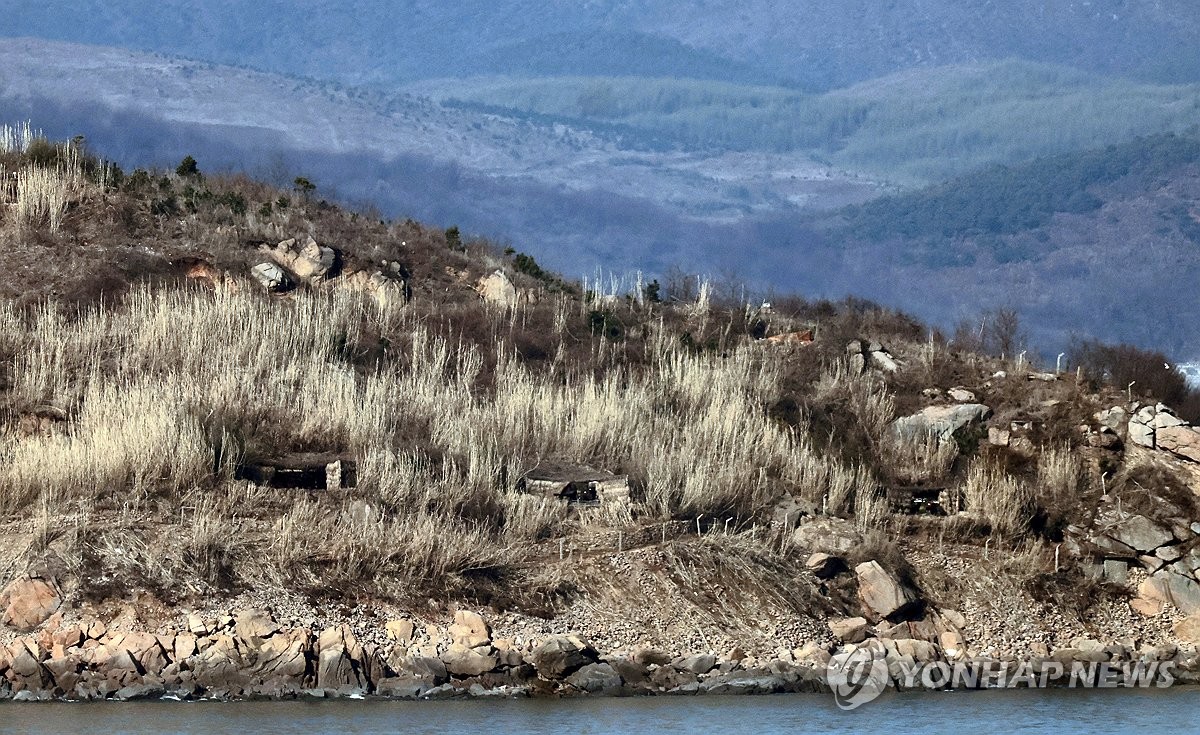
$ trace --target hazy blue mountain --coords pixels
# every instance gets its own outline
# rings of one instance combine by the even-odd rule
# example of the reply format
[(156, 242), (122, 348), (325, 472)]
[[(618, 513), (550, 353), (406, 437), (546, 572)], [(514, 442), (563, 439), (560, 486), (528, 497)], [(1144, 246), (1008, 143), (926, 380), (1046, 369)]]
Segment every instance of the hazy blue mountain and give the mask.
[(791, 80), (807, 88), (830, 89), (909, 68), (1016, 58), (1066, 65), (1091, 71), (1170, 82), (1200, 80), (1200, 16), (1192, 0), (1092, 0), (1088, 2), (1033, 0), (915, 0), (888, 2), (873, 0), (682, 0), (670, 3), (650, 0), (465, 0), (449, 3), (438, 0), (262, 0), (252, 3), (229, 0), (44, 0), (0, 1), (0, 36), (34, 36), (155, 51), (356, 83), (397, 81), (468, 74), (512, 73), (601, 75), (613, 73), (615, 64), (643, 75), (685, 75), (698, 78), (770, 81)]

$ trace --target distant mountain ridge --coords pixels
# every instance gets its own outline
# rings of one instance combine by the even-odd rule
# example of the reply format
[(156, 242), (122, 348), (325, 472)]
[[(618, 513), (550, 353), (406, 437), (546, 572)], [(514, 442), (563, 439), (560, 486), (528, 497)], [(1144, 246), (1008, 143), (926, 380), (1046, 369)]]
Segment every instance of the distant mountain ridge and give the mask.
[(910, 68), (1018, 58), (1164, 82), (1200, 81), (1200, 16), (1191, 0), (1056, 2), (1041, 0), (915, 0), (881, 3), (870, 0), (689, 0), (667, 3), (644, 0), (487, 0), (386, 2), (382, 0), (264, 0), (251, 4), (230, 0), (160, 0), (152, 5), (138, 0), (5, 0), (0, 3), (0, 36), (31, 36), (154, 51), (346, 82), (391, 84), (425, 78), (497, 73), (597, 75), (611, 73), (614, 56), (643, 76), (682, 74), (702, 78), (768, 82), (787, 80), (808, 89), (830, 89)]

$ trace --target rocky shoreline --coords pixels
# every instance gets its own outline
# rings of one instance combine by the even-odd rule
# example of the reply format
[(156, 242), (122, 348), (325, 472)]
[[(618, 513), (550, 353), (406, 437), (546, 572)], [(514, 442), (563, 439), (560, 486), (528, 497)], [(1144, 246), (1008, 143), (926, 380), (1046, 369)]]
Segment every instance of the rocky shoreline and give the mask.
[[(64, 625), (56, 614), (37, 633), (18, 638), (0, 649), (0, 699), (22, 701), (173, 699), (212, 700), (374, 697), (414, 699), (761, 694), (829, 691), (830, 657), (861, 651), (887, 664), (889, 687), (911, 688), (925, 669), (967, 659), (947, 635), (937, 642), (900, 635), (901, 630), (872, 628), (854, 618), (830, 625), (843, 642), (779, 651), (773, 656), (751, 657), (736, 649), (721, 655), (710, 652), (679, 655), (648, 647), (602, 653), (581, 636), (561, 635), (522, 642), (493, 637), (487, 621), (478, 613), (460, 609), (449, 626), (420, 626), (401, 618), (386, 623), (387, 645), (362, 644), (348, 624), (317, 631), (283, 627), (265, 610), (247, 610), (210, 618), (189, 614), (177, 630), (154, 633), (111, 630), (101, 621)], [(1023, 659), (1010, 657), (982, 660), (994, 671), (1014, 672), (1023, 667), (1046, 685), (1066, 684), (1071, 664), (1170, 663), (1173, 676), (1167, 683), (1200, 682), (1200, 654), (1193, 646), (1137, 646), (1131, 641), (1106, 642), (1081, 638), (1068, 648), (1033, 651)]]

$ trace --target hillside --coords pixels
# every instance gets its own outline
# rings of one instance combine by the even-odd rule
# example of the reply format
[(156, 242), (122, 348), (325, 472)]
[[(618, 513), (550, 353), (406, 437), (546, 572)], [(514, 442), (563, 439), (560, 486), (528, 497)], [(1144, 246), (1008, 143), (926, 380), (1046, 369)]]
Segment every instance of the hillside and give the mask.
[(1200, 106), (1200, 86), (1138, 83), (1086, 74), (1062, 67), (1011, 61), (1000, 63), (948, 66), (898, 73), (823, 94), (805, 94), (788, 88), (690, 80), (637, 77), (541, 78), (498, 77), (426, 80), (405, 87), (458, 109), (488, 111), (525, 119), (552, 119), (582, 128), (615, 128), (648, 147), (680, 146), (686, 149), (779, 152), (802, 152), (843, 170), (864, 172), (905, 185), (939, 182), (991, 163), (1015, 163), (1050, 154), (1070, 152), (1125, 141), (1134, 136), (1185, 129), (1195, 124)]
[[(993, 352), (1014, 334), (1003, 314), (986, 322), (984, 348), (939, 337), (911, 317), (855, 299), (833, 304), (784, 296), (761, 308), (700, 283), (664, 302), (658, 282), (632, 289), (563, 279), (524, 254), (445, 230), (333, 206), (300, 181), (287, 190), (240, 176), (216, 176), (188, 157), (173, 170), (123, 170), (80, 147), (0, 129), (0, 164), (7, 175), (0, 219), (0, 611), (0, 697), (89, 699), (344, 696), (452, 697), (813, 691), (825, 687), (830, 653), (861, 644), (898, 667), (977, 657), (1073, 661), (1171, 661), (1181, 682), (1200, 676), (1200, 502), (1199, 404), (1159, 353), (1093, 345), (1055, 372)], [(1155, 401), (1170, 394), (1180, 414)]]
[[(968, 302), (1010, 305), (1036, 325), (1033, 344), (1067, 344), (1071, 338), (1099, 335), (1163, 349), (1180, 359), (1191, 359), (1200, 336), (1189, 317), (1190, 285), (1200, 273), (1200, 230), (1196, 202), (1200, 194), (1200, 139), (1195, 134), (1156, 136), (1098, 150), (1045, 158), (1017, 166), (991, 168), (921, 191), (880, 199), (850, 211), (843, 222), (829, 225), (829, 247), (842, 253), (844, 268), (861, 276), (863, 287), (907, 309), (931, 302), (941, 303), (946, 320), (965, 317), (960, 304)], [(890, 276), (882, 281), (871, 274), (885, 262)], [(919, 292), (910, 291), (905, 284), (923, 283)]]
[[(836, 3), (771, 0), (663, 3), (602, 1), (589, 3), (516, 1), (455, 3), (306, 0), (303, 4), (271, 0), (249, 7), (233, 1), (164, 0), (151, 6), (133, 0), (29, 3), (9, 1), (0, 14), (0, 36), (31, 36), (175, 54), (289, 74), (305, 74), (352, 83), (391, 84), (425, 78), (503, 73), (530, 75), (611, 75), (668, 76), (682, 69), (692, 78), (766, 82), (788, 80), (809, 89), (831, 89), (908, 69), (1017, 58), (1069, 66), (1098, 73), (1171, 82), (1200, 81), (1200, 63), (1191, 52), (1200, 29), (1192, 6), (1185, 0), (1138, 4), (1111, 0), (1088, 3), (1047, 3), (1037, 0), (1006, 2), (931, 0), (883, 5), (862, 1)], [(619, 70), (612, 60), (618, 48), (626, 62)], [(320, 39), (319, 43), (296, 45), (296, 38)]]
[[(1031, 345), (1056, 355), (1076, 334), (1163, 348), (1177, 361), (1194, 359), (1188, 280), (1194, 271), (1184, 211), (1194, 185), (1191, 169), (1177, 164), (1149, 176), (1100, 181), (1057, 180), (1056, 165), (1027, 159), (1042, 152), (1102, 160), (1132, 137), (1180, 128), (1194, 119), (1196, 87), (1115, 82), (1057, 68), (1015, 63), (916, 71), (821, 95), (743, 84), (614, 78), (465, 81), (430, 98), (443, 83), (413, 86), (412, 93), (384, 93), (128, 51), (23, 40), (0, 41), (0, 100), (9, 120), (46, 119), (51, 133), (64, 139), (82, 133), (94, 149), (134, 166), (173, 166), (185, 149), (211, 170), (248, 172), (279, 185), (307, 176), (328, 200), (371, 204), (387, 217), (408, 217), (502, 240), (571, 276), (595, 276), (597, 269), (666, 277), (671, 271), (718, 276), (730, 292), (802, 292), (814, 298), (858, 295), (903, 306), (946, 331), (987, 309), (1013, 304), (1021, 313)], [(964, 177), (949, 187), (994, 204), (1026, 188), (974, 167), (996, 161), (1053, 187), (1054, 195), (1041, 198), (1037, 224), (1003, 232), (907, 236), (897, 228), (926, 201), (916, 182), (951, 174)], [(881, 225), (849, 236), (829, 212), (901, 190), (887, 181), (910, 180), (908, 194), (883, 205)], [(1171, 308), (1182, 327), (1162, 318), (1163, 307)]]

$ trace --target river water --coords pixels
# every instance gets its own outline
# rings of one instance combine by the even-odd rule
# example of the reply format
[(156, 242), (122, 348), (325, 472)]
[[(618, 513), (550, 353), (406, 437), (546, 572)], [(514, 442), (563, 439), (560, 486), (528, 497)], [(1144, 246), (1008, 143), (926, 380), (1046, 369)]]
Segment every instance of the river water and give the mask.
[(894, 733), (898, 735), (969, 735), (989, 733), (1101, 733), (1105, 735), (1196, 732), (1200, 727), (1200, 690), (1186, 686), (1163, 690), (1025, 690), (890, 694), (851, 713), (838, 710), (831, 697), (816, 694), (755, 697), (673, 697), (612, 699), (418, 702), (328, 700), (277, 702), (183, 702), (0, 704), (0, 734), (13, 735), (28, 733), (109, 733), (116, 735), (193, 733), (240, 735), (360, 735), (485, 733), (492, 735), (671, 733), (755, 733), (796, 735), (806, 733)]

